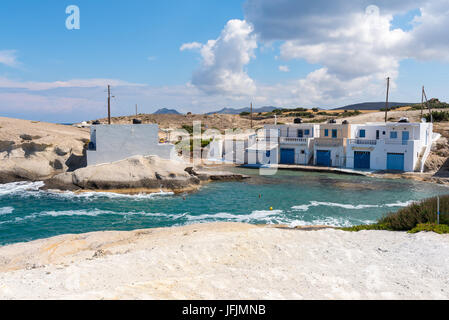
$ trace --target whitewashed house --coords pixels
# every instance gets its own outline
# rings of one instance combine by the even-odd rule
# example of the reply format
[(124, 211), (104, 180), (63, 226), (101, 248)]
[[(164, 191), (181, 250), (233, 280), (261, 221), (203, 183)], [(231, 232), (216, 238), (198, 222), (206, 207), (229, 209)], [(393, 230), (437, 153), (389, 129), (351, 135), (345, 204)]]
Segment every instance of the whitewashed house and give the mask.
[(415, 171), (421, 171), (429, 153), (434, 139), (433, 128), (433, 124), (429, 123), (399, 123), (372, 123), (353, 125), (353, 131), (352, 138), (348, 140), (347, 147), (346, 162), (347, 168), (379, 170), (393, 170), (410, 172)]
[(319, 129), (319, 125), (313, 124), (302, 123), (300, 124), (272, 125), (268, 125), (264, 127), (266, 137), (272, 140), (277, 138), (277, 163), (282, 164), (290, 164), (307, 165), (312, 164), (314, 142), (316, 138), (318, 138), (320, 133)]
[(138, 124), (134, 125), (91, 125), (91, 138), (87, 154), (87, 165), (95, 165), (114, 162), (138, 155), (146, 156), (149, 155), (156, 155), (164, 159), (169, 159), (180, 160), (173, 144), (163, 143), (159, 143), (159, 129), (158, 125), (152, 124)]
[(283, 164), (291, 164), (306, 165), (311, 164), (313, 153), (313, 144), (314, 140), (319, 134), (319, 126), (312, 124), (286, 124), (284, 125), (266, 125), (261, 134), (250, 136), (248, 143), (249, 147), (246, 149), (247, 155), (247, 164), (260, 164), (264, 165)]
[(319, 126), (319, 137), (314, 140), (314, 165), (328, 167), (346, 167), (346, 151), (347, 141), (353, 134), (354, 128), (349, 124), (326, 123)]

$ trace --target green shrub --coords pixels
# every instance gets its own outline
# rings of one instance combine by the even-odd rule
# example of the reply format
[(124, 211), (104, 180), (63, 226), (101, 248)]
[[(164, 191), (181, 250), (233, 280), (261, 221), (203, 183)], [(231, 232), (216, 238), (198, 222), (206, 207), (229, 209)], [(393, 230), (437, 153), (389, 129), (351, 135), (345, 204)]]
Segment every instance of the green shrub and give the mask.
[[(348, 228), (342, 228), (342, 230), (349, 231), (374, 230), (405, 231), (413, 231), (419, 232), (420, 228), (430, 228), (428, 225), (436, 224), (437, 220), (437, 197), (414, 203), (393, 213), (390, 213), (379, 219), (377, 224), (356, 226)], [(441, 230), (446, 230), (449, 226), (449, 195), (440, 197), (440, 226), (443, 226)], [(417, 231), (414, 229), (418, 228)]]
[[(438, 122), (449, 121), (449, 112), (445, 111), (433, 111), (432, 114), (433, 120), (434, 122)], [(424, 116), (428, 123), (429, 122), (432, 120), (430, 115), (429, 113), (424, 115)]]
[(242, 112), (241, 111), (240, 116), (246, 116), (250, 115), (250, 112)]
[(449, 234), (449, 226), (444, 224), (440, 224), (440, 225), (428, 223), (426, 224), (420, 224), (416, 226), (416, 227), (409, 231), (409, 233), (429, 232), (434, 232), (440, 234)]

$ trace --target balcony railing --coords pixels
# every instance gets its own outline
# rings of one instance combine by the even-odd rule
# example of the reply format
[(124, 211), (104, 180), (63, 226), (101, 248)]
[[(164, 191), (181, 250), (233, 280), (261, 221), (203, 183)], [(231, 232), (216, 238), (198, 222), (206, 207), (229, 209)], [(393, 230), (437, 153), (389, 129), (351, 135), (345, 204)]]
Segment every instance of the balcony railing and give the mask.
[(350, 139), (349, 142), (349, 144), (368, 145), (377, 145), (377, 140), (359, 139)]
[(315, 144), (318, 146), (325, 147), (338, 147), (343, 146), (343, 139), (324, 139), (320, 138), (315, 140)]
[(306, 144), (308, 143), (308, 139), (307, 138), (303, 138), (287, 137), (281, 137), (280, 139), (280, 143), (287, 144)]
[(404, 146), (408, 145), (408, 144), (410, 140), (391, 139), (386, 139), (385, 142), (385, 144), (394, 145), (404, 145)]

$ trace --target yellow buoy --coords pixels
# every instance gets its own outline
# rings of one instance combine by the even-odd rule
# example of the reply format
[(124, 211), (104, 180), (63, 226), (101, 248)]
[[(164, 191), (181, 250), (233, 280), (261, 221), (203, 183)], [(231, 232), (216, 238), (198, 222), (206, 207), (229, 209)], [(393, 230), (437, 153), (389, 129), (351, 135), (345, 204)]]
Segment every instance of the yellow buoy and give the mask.
[(270, 207), (270, 211), (273, 211), (273, 207)]

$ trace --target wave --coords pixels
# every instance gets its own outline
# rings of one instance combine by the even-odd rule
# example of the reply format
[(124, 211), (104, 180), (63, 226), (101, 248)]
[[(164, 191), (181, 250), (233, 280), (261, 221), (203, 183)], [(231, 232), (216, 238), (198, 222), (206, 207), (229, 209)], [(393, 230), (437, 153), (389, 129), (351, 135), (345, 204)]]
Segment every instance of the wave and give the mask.
[(14, 210), (14, 208), (12, 207), (2, 207), (4, 208), (0, 208), (0, 215), (2, 215), (11, 214)]
[(0, 185), (0, 197), (10, 195), (22, 195), (25, 191), (31, 192), (35, 192), (39, 191), (40, 188), (44, 186), (44, 182), (40, 181), (38, 182), (16, 182), (5, 184)]
[(172, 196), (175, 194), (172, 192), (167, 192), (161, 191), (157, 193), (153, 193), (145, 194), (144, 193), (132, 195), (115, 193), (105, 192), (88, 192), (76, 193), (69, 191), (62, 192), (54, 191), (50, 190), (46, 193), (52, 196), (70, 199), (79, 199), (94, 200), (103, 198), (112, 199), (127, 199), (138, 200), (153, 199), (157, 197)]
[(293, 206), (292, 209), (298, 211), (308, 211), (312, 207), (324, 206), (333, 207), (337, 207), (346, 209), (351, 210), (358, 210), (370, 208), (379, 208), (390, 207), (388, 208), (397, 207), (406, 207), (415, 202), (411, 200), (406, 202), (398, 202), (389, 204), (377, 205), (363, 204), (357, 205), (337, 203), (327, 202), (322, 202), (312, 201), (308, 204)]
[(166, 196), (171, 196), (175, 194), (172, 192), (166, 192), (162, 191), (155, 193), (144, 194), (144, 193), (132, 195), (104, 192), (89, 192), (77, 193), (69, 191), (61, 192), (54, 190), (40, 190), (45, 184), (41, 181), (37, 182), (17, 182), (0, 185), (0, 197), (7, 196), (19, 196), (23, 197), (30, 196), (50, 196), (59, 198), (74, 199), (79, 199), (94, 200), (103, 198), (112, 199), (122, 199), (143, 200)]
[(187, 215), (186, 217), (189, 221), (210, 220), (215, 220), (224, 219), (231, 220), (237, 222), (248, 222), (252, 220), (265, 220), (268, 218), (278, 216), (284, 212), (281, 210), (260, 210), (258, 211), (254, 211), (249, 214), (243, 215), (234, 214), (226, 213), (208, 214), (198, 215), (199, 216), (191, 215)]

